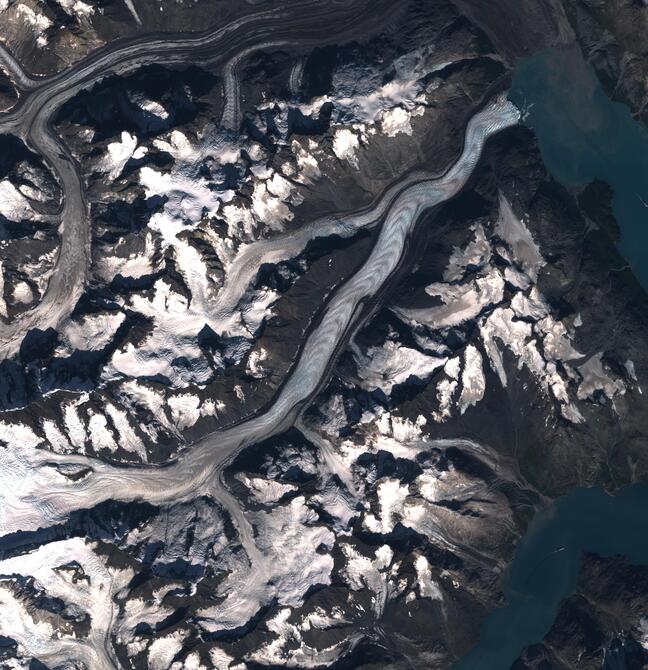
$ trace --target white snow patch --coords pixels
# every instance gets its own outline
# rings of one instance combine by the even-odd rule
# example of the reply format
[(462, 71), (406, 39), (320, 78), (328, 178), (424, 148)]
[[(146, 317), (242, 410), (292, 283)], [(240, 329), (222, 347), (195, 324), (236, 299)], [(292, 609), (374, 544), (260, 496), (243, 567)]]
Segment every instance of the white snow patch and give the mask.
[(171, 634), (163, 637), (159, 637), (154, 640), (150, 646), (148, 652), (148, 666), (149, 670), (169, 670), (174, 658), (182, 648), (182, 643), (187, 634), (182, 631), (175, 631)]
[[(270, 188), (273, 181), (277, 184), (280, 185), (282, 181), (289, 184), (286, 180), (275, 174), (272, 180), (268, 180), (268, 182), (256, 182), (252, 195), (252, 211), (255, 217), (261, 222), (268, 226), (271, 230), (280, 231), (284, 230), (284, 223), (293, 219), (294, 215), (285, 202), (288, 198), (291, 192), (290, 186), (287, 191), (281, 186), (274, 193)], [(283, 195), (277, 195), (278, 192)]]
[(34, 432), (30, 427), (20, 423), (9, 423), (4, 421), (0, 421), (0, 443), (4, 443), (7, 447), (11, 448), (19, 445), (28, 448), (33, 448), (40, 444), (42, 441)]
[[(34, 299), (34, 295), (30, 287), (27, 283), (23, 281), (18, 281), (14, 286), (12, 292), (12, 297), (14, 302), (24, 304), (30, 304)], [(0, 289), (0, 296), (2, 292)]]
[(234, 662), (234, 658), (232, 657), (223, 650), (219, 648), (212, 648), (209, 652), (210, 660), (214, 666), (214, 670), (229, 670), (232, 666), (230, 665)]
[(253, 350), (250, 354), (246, 368), (246, 374), (256, 379), (260, 379), (265, 377), (266, 373), (261, 363), (266, 360), (268, 355), (266, 350), (262, 348)]
[(82, 322), (70, 319), (65, 322), (60, 334), (61, 346), (58, 351), (59, 355), (71, 355), (75, 350), (88, 351), (97, 351), (106, 347), (112, 340), (116, 332), (126, 318), (122, 312), (101, 312), (99, 313), (85, 315)]
[[(165, 108), (158, 102), (148, 98), (139, 92), (129, 92), (127, 94), (130, 101), (137, 105), (142, 111), (164, 120), (168, 118), (169, 114)], [(153, 145), (157, 146), (163, 142), (162, 140), (155, 140)], [(180, 131), (174, 131), (171, 133), (180, 133)]]
[(467, 408), (476, 404), (483, 398), (486, 384), (482, 366), (482, 356), (478, 349), (470, 343), (466, 348), (464, 355), (464, 365), (461, 378), (462, 384), (462, 391), (459, 400), (459, 410), (462, 415)]
[[(153, 274), (157, 268), (154, 262), (154, 255), (156, 251), (156, 245), (152, 231), (147, 231), (144, 240), (144, 249), (139, 253), (134, 253), (126, 257), (117, 256), (110, 253), (98, 253), (93, 261), (93, 269), (101, 279), (109, 283), (118, 275), (130, 278), (137, 278)], [(119, 243), (116, 248), (119, 249)]]
[(52, 26), (52, 21), (44, 15), (36, 12), (29, 6), (21, 3), (17, 5), (17, 11), (19, 15), (21, 15), (32, 29), (33, 33), (40, 39), (37, 41), (39, 46), (43, 46), (48, 42), (43, 34), (46, 30)]
[(82, 451), (85, 449), (85, 445), (87, 438), (86, 428), (77, 411), (77, 407), (87, 401), (87, 394), (80, 398), (67, 404), (64, 409), (63, 416), (65, 428), (69, 439), (72, 445), (76, 448)]
[(437, 411), (433, 413), (434, 420), (441, 423), (451, 416), (453, 398), (458, 386), (459, 373), (460, 367), (460, 359), (457, 355), (457, 357), (450, 358), (444, 367), (444, 372), (448, 378), (441, 379), (437, 385), (437, 398), (439, 406)]
[(452, 252), (447, 266), (444, 272), (443, 277), (446, 282), (451, 282), (461, 280), (464, 276), (469, 267), (473, 267), (479, 269), (489, 262), (491, 255), (491, 245), (487, 238), (483, 225), (480, 222), (472, 227), (474, 238), (463, 248), (456, 247)]
[(390, 579), (390, 573), (388, 569), (393, 559), (393, 553), (389, 545), (383, 545), (377, 549), (375, 556), (373, 560), (361, 554), (352, 546), (348, 544), (342, 544), (342, 550), (347, 560), (347, 564), (342, 572), (352, 590), (359, 591), (368, 588), (373, 594), (372, 603), (375, 616), (380, 617), (388, 600), (399, 593), (399, 589), (394, 581)]
[(509, 245), (518, 264), (526, 273), (533, 282), (537, 281), (539, 269), (545, 264), (537, 244), (524, 222), (515, 215), (507, 199), (500, 193), (499, 197), (500, 213), (495, 228), (496, 233)]
[(336, 156), (341, 160), (346, 160), (358, 169), (357, 159), (355, 153), (359, 146), (359, 142), (358, 135), (347, 128), (337, 129), (333, 139), (333, 150)]
[(401, 134), (412, 135), (411, 119), (411, 115), (409, 111), (400, 107), (397, 107), (386, 111), (382, 115), (381, 124), (383, 132), (389, 137), (393, 137), (400, 133)]
[(334, 534), (327, 528), (317, 524), (317, 514), (307, 506), (304, 496), (298, 496), (285, 505), (274, 507), (271, 511), (258, 513), (255, 518), (257, 533), (256, 542), (259, 553), (253, 570), (247, 563), (237, 565), (219, 588), (217, 594), (225, 599), (220, 605), (198, 611), (207, 630), (223, 630), (236, 628), (244, 624), (257, 613), (260, 607), (276, 598), (279, 605), (298, 608), (302, 603), (303, 596), (312, 585), (329, 585), (333, 561), (332, 557), (322, 549), (331, 549), (335, 540)]
[(623, 381), (619, 379), (613, 380), (604, 368), (602, 360), (603, 353), (599, 352), (584, 363), (578, 366), (578, 370), (582, 376), (582, 381), (578, 388), (577, 396), (581, 400), (594, 399), (597, 391), (601, 391), (608, 399), (613, 400), (617, 394), (624, 394), (626, 389)]
[(81, 0), (57, 0), (58, 4), (70, 15), (76, 15), (81, 18), (85, 18), (94, 14), (95, 8), (91, 5), (86, 3)]
[(136, 135), (123, 131), (120, 140), (108, 144), (106, 148), (106, 154), (101, 163), (101, 170), (108, 172), (109, 180), (113, 181), (120, 176), (126, 164), (132, 157), (137, 146), (137, 139)]
[(299, 170), (297, 177), (298, 180), (304, 183), (311, 183), (321, 176), (321, 173), (317, 159), (294, 139), (291, 146), (296, 159)]
[(292, 611), (286, 608), (279, 611), (273, 618), (266, 622), (266, 628), (276, 635), (275, 639), (263, 645), (258, 649), (248, 654), (247, 659), (266, 665), (280, 665), (289, 667), (310, 668), (318, 668), (325, 667), (331, 664), (337, 659), (345, 645), (342, 641), (330, 647), (320, 648), (313, 648), (303, 642), (302, 627), (288, 621)]
[(403, 508), (403, 504), (409, 493), (409, 487), (406, 485), (402, 485), (398, 479), (384, 478), (377, 484), (376, 489), (380, 511), (378, 520), (373, 514), (369, 513), (365, 516), (364, 524), (370, 532), (386, 534), (392, 532), (395, 525), (400, 518)]
[[(35, 585), (52, 598), (58, 598), (65, 603), (67, 610), (89, 618), (90, 628), (88, 636), (78, 638), (72, 633), (67, 633), (44, 620), (45, 611), (39, 612), (38, 607), (29, 607), (4, 583), (0, 585), (0, 600), (3, 612), (2, 623), (3, 633), (15, 639), (26, 655), (41, 659), (53, 666), (61, 667), (69, 665), (91, 668), (114, 668), (114, 653), (110, 647), (111, 626), (118, 612), (112, 597), (134, 576), (131, 570), (120, 571), (107, 566), (93, 551), (94, 546), (80, 538), (71, 538), (66, 540), (51, 542), (29, 553), (0, 561), (0, 574), (33, 577)], [(73, 571), (81, 570), (81, 578), (75, 580)], [(79, 567), (70, 565), (73, 560)]]
[(286, 484), (257, 477), (249, 478), (243, 473), (237, 473), (236, 478), (243, 483), (257, 500), (264, 504), (274, 503), (281, 499), (287, 493), (298, 490), (293, 484)]
[(42, 426), (45, 437), (51, 448), (51, 449), (57, 453), (67, 453), (73, 450), (69, 441), (53, 420), (49, 419), (43, 419)]
[(386, 395), (390, 395), (394, 386), (405, 383), (412, 377), (422, 380), (427, 379), (435, 370), (444, 365), (446, 359), (429, 356), (407, 347), (389, 338), (382, 347), (370, 347), (365, 356), (358, 347), (353, 347), (353, 354), (357, 364), (361, 387), (367, 390), (381, 389)]
[(0, 182), (0, 214), (10, 221), (15, 222), (19, 222), (25, 219), (35, 219), (33, 210), (27, 198), (15, 187), (11, 181), (5, 179)]
[(168, 397), (167, 403), (171, 411), (172, 418), (177, 428), (181, 431), (192, 426), (197, 422), (201, 415), (199, 408), (200, 398), (196, 395), (185, 393)]
[(106, 413), (112, 422), (119, 435), (119, 445), (125, 450), (138, 455), (144, 463), (147, 459), (147, 453), (143, 442), (131, 424), (127, 413), (116, 407), (111, 403), (107, 403), (105, 407)]
[[(549, 306), (541, 295), (536, 286), (533, 286), (527, 295), (521, 292), (516, 292), (511, 301), (511, 306), (517, 317), (527, 317), (538, 321), (549, 315)], [(567, 330), (562, 330), (561, 334), (565, 334)]]
[(88, 429), (91, 442), (96, 452), (106, 449), (113, 453), (117, 448), (117, 444), (111, 431), (108, 427), (106, 416), (99, 413), (91, 413), (88, 425)]
[(439, 600), (443, 600), (443, 597), (438, 585), (432, 579), (429, 563), (425, 556), (419, 555), (416, 559), (414, 565), (417, 573), (418, 581), (418, 586), (421, 597)]

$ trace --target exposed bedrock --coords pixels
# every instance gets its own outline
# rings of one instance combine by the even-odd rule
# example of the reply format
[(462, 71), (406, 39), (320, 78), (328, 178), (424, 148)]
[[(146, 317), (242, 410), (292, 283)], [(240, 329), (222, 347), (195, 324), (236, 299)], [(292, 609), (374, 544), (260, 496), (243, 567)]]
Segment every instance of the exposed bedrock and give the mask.
[(646, 567), (631, 565), (620, 556), (603, 557), (587, 552), (583, 557), (575, 593), (564, 600), (561, 604), (554, 623), (542, 642), (526, 648), (511, 670), (533, 670), (543, 668), (550, 670), (565, 670), (576, 667), (588, 670), (617, 664), (627, 668), (642, 668), (648, 661), (648, 652), (646, 648), (646, 627), (648, 623), (645, 600), (648, 589), (648, 571)]
[[(574, 486), (603, 485), (608, 491), (646, 477), (648, 302), (615, 246), (618, 236), (610, 189), (600, 182), (569, 191), (548, 177), (533, 136), (504, 92), (515, 60), (546, 47), (573, 43), (573, 15), (554, 2), (488, 3), (469, 0), (386, 2), (171, 2), (45, 3), (23, 0), (33, 14), (10, 3), (0, 62), (19, 98), (0, 118), (0, 233), (0, 409), (0, 665), (175, 670), (308, 667), (445, 670), (474, 646), (484, 618), (504, 601), (500, 579), (534, 514)], [(600, 662), (619, 653), (643, 660), (642, 572), (617, 560), (586, 557), (578, 593), (566, 601), (548, 638), (522, 654), (520, 667)]]
[(607, 93), (613, 99), (627, 104), (636, 117), (648, 124), (648, 65), (646, 61), (648, 50), (648, 7), (644, 3), (631, 0), (612, 0), (608, 2), (588, 2), (581, 0), (561, 0), (585, 58), (593, 66)]
[(562, 46), (574, 41), (574, 33), (566, 14), (559, 0), (505, 0), (496, 4), (491, 3), (487, 0), (452, 0), (457, 7), (487, 34), (502, 55), (512, 63), (517, 58), (551, 47)]

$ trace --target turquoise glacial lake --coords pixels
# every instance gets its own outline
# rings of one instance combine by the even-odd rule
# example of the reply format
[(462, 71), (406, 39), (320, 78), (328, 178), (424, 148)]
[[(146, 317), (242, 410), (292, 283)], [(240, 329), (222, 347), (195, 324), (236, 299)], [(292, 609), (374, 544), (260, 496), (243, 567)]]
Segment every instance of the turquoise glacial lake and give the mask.
[(516, 68), (509, 97), (524, 113), (523, 123), (533, 130), (537, 137), (544, 162), (554, 178), (566, 186), (583, 186), (596, 179), (605, 180), (614, 190), (613, 210), (621, 229), (620, 250), (629, 263), (644, 289), (648, 289), (648, 129), (634, 118), (626, 105), (612, 101), (605, 93), (591, 66), (586, 63), (576, 48), (550, 50), (520, 61)]
[[(623, 104), (612, 102), (603, 90), (594, 72), (576, 49), (548, 51), (520, 61), (516, 69), (509, 97), (523, 111), (524, 123), (536, 133), (543, 160), (552, 176), (567, 187), (584, 186), (595, 179), (606, 181), (614, 190), (613, 210), (621, 230), (619, 248), (644, 288), (648, 290), (648, 131)], [(489, 615), (482, 626), (477, 645), (454, 666), (454, 670), (508, 670), (526, 646), (541, 641), (552, 625), (561, 601), (574, 591), (583, 552), (594, 552), (604, 556), (622, 554), (632, 564), (648, 564), (648, 485), (633, 485), (612, 496), (597, 488), (576, 490), (557, 500), (534, 519), (518, 547), (513, 561), (503, 576), (502, 585), (507, 604)]]
[(612, 497), (599, 488), (577, 489), (558, 499), (548, 508), (536, 516), (518, 547), (513, 561), (503, 576), (502, 585), (507, 604), (488, 615), (481, 628), (479, 640), (475, 647), (454, 666), (453, 670), (508, 670), (526, 646), (541, 641), (553, 623), (561, 600), (574, 592), (583, 552), (593, 552), (605, 557), (620, 554), (634, 565), (648, 565), (648, 486), (636, 484), (623, 489)]

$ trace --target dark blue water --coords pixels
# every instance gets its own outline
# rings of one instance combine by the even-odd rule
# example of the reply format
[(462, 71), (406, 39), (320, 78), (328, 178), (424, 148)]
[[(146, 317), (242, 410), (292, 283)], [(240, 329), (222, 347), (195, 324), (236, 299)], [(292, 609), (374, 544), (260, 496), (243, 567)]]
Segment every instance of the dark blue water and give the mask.
[(620, 252), (625, 256), (643, 287), (648, 289), (648, 131), (642, 123), (635, 121), (626, 105), (611, 101), (605, 93), (592, 68), (586, 63), (576, 48), (548, 51), (523, 60), (517, 65), (510, 95), (511, 100), (527, 114), (524, 121), (537, 135), (543, 160), (553, 177), (568, 187), (584, 185), (597, 178), (606, 182), (614, 189), (614, 214), (621, 228)]
[(554, 621), (560, 601), (574, 591), (583, 551), (591, 551), (603, 556), (622, 554), (633, 564), (648, 564), (648, 485), (634, 485), (621, 490), (616, 496), (609, 496), (600, 489), (578, 489), (561, 498), (534, 519), (518, 547), (513, 561), (503, 578), (502, 587), (508, 604), (489, 615), (482, 626), (478, 644), (454, 666), (454, 670), (508, 670), (525, 646), (541, 641)]
[[(537, 135), (543, 160), (555, 179), (567, 186), (583, 186), (595, 179), (606, 181), (614, 190), (613, 210), (621, 229), (620, 251), (626, 257), (644, 288), (648, 288), (648, 131), (634, 119), (626, 106), (613, 102), (607, 97), (590, 66), (585, 63), (577, 49), (548, 51), (521, 61), (517, 66), (509, 98), (525, 113), (524, 121)], [(592, 551), (604, 556), (623, 553), (632, 564), (648, 564), (648, 486), (637, 485), (623, 490), (612, 498), (599, 489), (579, 489), (558, 500), (546, 511), (538, 515), (521, 541), (512, 564), (504, 575), (502, 585), (507, 604), (490, 615), (483, 624), (477, 646), (454, 666), (454, 670), (508, 670), (526, 646), (541, 641), (554, 621), (560, 601), (574, 591), (583, 551)]]

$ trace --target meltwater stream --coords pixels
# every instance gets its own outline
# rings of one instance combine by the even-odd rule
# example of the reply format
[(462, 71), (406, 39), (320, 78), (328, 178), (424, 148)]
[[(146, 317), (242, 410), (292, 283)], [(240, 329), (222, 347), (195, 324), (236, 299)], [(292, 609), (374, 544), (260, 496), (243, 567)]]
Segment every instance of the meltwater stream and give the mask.
[(636, 484), (623, 489), (612, 497), (599, 488), (577, 489), (559, 499), (535, 518), (517, 548), (515, 558), (503, 577), (502, 586), (507, 604), (489, 615), (483, 624), (477, 645), (454, 666), (453, 670), (508, 670), (526, 646), (541, 641), (553, 623), (561, 600), (574, 591), (583, 552), (593, 552), (605, 557), (621, 553), (632, 564), (648, 564), (648, 486)]
[(630, 264), (634, 273), (644, 288), (648, 290), (648, 131), (641, 122), (635, 120), (627, 106), (614, 102), (606, 95), (592, 67), (586, 63), (577, 47), (549, 50), (522, 60), (517, 64), (509, 98), (524, 112), (523, 123), (535, 131), (544, 163), (554, 178), (566, 186), (583, 186), (595, 179), (606, 181), (614, 190), (613, 211), (621, 229), (620, 250)]

